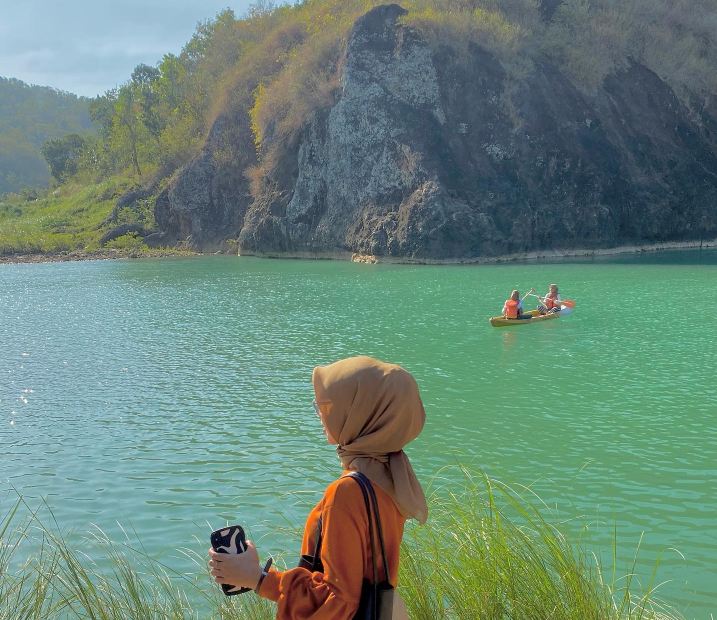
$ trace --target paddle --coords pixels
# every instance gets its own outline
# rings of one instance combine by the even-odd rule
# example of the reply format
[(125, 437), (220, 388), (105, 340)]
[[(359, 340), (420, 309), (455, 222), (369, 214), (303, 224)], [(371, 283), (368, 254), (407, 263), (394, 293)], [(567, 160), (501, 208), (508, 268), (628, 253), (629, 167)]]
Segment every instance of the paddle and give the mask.
[[(568, 300), (561, 300), (559, 303), (571, 309), (574, 309), (576, 302), (573, 300)], [(545, 302), (544, 298), (536, 294), (530, 294), (530, 295), (539, 299), (542, 303), (546, 303)]]

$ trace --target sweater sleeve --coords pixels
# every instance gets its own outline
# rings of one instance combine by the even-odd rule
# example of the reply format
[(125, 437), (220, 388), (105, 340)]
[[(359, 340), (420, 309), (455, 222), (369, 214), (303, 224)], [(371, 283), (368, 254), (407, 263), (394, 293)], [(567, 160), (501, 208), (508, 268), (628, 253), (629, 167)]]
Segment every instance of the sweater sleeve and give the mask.
[(350, 503), (342, 506), (342, 493), (338, 492), (332, 505), (324, 506), (322, 517), (323, 538), (321, 556), (324, 572), (312, 572), (303, 568), (295, 568), (284, 571), (272, 571), (264, 578), (259, 594), (278, 603), (277, 620), (351, 620), (358, 608), (364, 573), (364, 552), (367, 540), (367, 520), (360, 511), (352, 510)]

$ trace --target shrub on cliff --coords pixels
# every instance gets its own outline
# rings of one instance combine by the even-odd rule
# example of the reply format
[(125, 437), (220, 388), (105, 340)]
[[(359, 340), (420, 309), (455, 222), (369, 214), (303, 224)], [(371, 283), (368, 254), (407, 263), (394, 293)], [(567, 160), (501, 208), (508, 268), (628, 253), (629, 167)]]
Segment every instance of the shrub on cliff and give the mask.
[[(272, 169), (275, 145), (290, 142), (312, 114), (332, 104), (338, 91), (341, 59), (351, 27), (359, 16), (383, 2), (379, 0), (306, 0), (289, 7), (262, 2), (240, 19), (229, 9), (199, 26), (179, 55), (167, 54), (156, 68), (139, 66), (126, 83), (92, 102), (92, 113), (101, 130), (100, 144), (87, 144), (93, 155), (84, 159), (83, 166), (98, 175), (113, 171), (145, 176), (158, 168), (165, 175), (188, 161), (200, 148), (217, 117), (249, 115), (262, 174)], [(505, 0), (403, 0), (400, 4), (409, 12), (403, 21), (421, 31), (436, 49), (447, 46), (459, 52), (477, 44), (493, 53), (511, 76), (519, 80), (533, 63), (548, 59), (565, 71), (582, 91), (592, 94), (606, 76), (633, 60), (646, 64), (692, 105), (717, 92), (717, 45), (717, 13), (711, 0), (627, 0), (618, 4), (608, 0)], [(240, 149), (246, 145), (234, 144), (229, 148)]]

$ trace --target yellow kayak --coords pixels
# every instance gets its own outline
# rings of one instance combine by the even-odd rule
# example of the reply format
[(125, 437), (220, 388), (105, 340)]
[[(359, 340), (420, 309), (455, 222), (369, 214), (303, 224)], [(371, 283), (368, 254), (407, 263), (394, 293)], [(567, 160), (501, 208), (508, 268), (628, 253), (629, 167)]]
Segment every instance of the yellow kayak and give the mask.
[(492, 317), (488, 320), (493, 327), (499, 327), (525, 325), (560, 318), (560, 312), (541, 315), (537, 310), (530, 310), (532, 311), (525, 312), (524, 315), (530, 315), (533, 317), (529, 319), (507, 319), (502, 316)]

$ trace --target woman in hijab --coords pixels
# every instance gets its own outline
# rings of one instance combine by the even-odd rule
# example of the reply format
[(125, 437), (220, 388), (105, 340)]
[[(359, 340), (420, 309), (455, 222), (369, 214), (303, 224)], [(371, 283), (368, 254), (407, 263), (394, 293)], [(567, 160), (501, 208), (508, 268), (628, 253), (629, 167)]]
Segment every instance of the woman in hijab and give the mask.
[[(350, 471), (361, 472), (370, 479), (377, 498), (391, 585), (397, 586), (400, 544), (406, 519), (414, 518), (423, 524), (427, 518), (426, 499), (403, 447), (418, 436), (424, 425), (425, 413), (417, 385), (412, 375), (399, 366), (360, 355), (314, 369), (312, 378), (315, 395), (315, 407), (329, 442), (335, 444), (345, 474), (328, 486), (321, 500), (310, 513), (306, 522), (301, 551), (303, 555), (313, 555), (320, 530), (320, 571), (299, 567), (283, 571), (262, 571), (255, 546), (249, 540), (247, 552), (235, 555), (210, 553), (211, 572), (217, 582), (255, 589), (258, 595), (277, 602), (277, 620), (350, 620), (357, 611), (364, 578), (373, 582), (373, 563), (367, 513), (361, 488), (354, 480), (344, 476)], [(376, 561), (380, 576), (385, 574), (382, 560), (379, 553)]]

